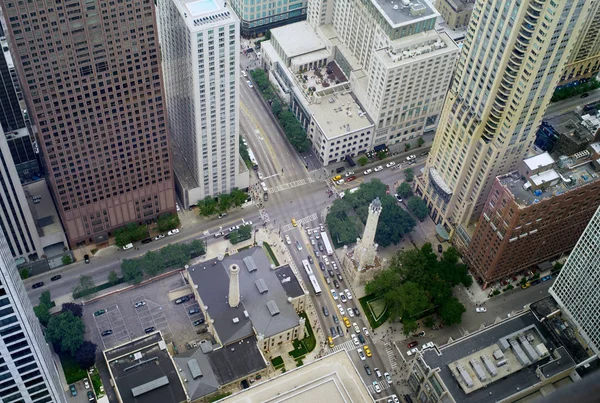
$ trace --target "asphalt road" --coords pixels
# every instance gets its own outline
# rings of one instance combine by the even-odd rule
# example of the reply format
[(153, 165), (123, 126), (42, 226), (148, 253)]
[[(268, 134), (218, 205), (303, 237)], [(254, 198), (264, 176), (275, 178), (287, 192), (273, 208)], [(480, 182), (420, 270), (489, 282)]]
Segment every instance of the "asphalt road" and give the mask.
[(585, 98), (581, 98), (581, 96), (578, 96), (564, 100), (559, 102), (553, 103), (548, 106), (544, 115), (544, 118), (554, 117), (568, 112), (574, 110), (577, 106), (595, 102), (600, 100), (600, 89), (588, 92), (589, 96)]

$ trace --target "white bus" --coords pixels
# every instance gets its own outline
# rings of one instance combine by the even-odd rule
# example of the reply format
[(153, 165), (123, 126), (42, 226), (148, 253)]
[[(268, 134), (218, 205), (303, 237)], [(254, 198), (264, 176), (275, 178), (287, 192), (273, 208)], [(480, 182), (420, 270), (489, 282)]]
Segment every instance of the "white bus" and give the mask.
[(313, 275), (313, 271), (308, 260), (304, 259), (306, 260), (302, 260), (302, 263), (305, 270), (308, 276)]
[(328, 256), (334, 255), (333, 254), (333, 250), (326, 232), (321, 232), (321, 237), (325, 248)]
[(311, 283), (315, 293), (317, 296), (321, 295), (321, 289), (318, 283), (316, 276), (313, 274), (312, 274), (308, 276)]

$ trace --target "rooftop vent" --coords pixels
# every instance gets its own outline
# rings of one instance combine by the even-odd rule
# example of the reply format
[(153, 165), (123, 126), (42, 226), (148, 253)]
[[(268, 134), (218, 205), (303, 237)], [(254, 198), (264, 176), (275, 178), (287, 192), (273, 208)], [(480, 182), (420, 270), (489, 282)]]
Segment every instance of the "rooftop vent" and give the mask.
[(268, 288), (264, 280), (262, 278), (255, 281), (255, 284), (260, 294), (263, 294), (268, 292)]
[(238, 317), (234, 317), (232, 321), (234, 322), (232, 323), (237, 323), (235, 324), (239, 323), (239, 319)]
[(275, 316), (279, 314), (280, 312), (280, 311), (275, 301), (271, 300), (267, 302), (266, 305), (271, 315), (271, 316)]
[(244, 257), (243, 260), (244, 263), (247, 268), (248, 272), (253, 272), (257, 270), (257, 267), (252, 257), (248, 256), (246, 257)]

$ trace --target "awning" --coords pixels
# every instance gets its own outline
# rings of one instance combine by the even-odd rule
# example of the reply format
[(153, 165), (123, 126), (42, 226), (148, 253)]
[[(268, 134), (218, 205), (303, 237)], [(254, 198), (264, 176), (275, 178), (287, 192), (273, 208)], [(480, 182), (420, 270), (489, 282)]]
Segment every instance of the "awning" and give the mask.
[(388, 149), (386, 148), (388, 147), (384, 144), (379, 144), (381, 145), (378, 145), (374, 147), (374, 151), (377, 152), (384, 150)]
[(442, 224), (437, 224), (436, 227), (436, 231), (439, 237), (446, 241), (450, 240), (448, 239), (450, 238), (448, 233)]

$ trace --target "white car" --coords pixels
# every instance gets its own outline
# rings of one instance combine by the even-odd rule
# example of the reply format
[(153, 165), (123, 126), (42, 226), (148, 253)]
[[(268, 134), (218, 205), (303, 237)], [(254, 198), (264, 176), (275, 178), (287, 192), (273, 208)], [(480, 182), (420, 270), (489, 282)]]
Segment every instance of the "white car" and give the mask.
[(434, 348), (434, 344), (433, 342), (429, 342), (422, 345), (422, 351), (432, 348)]
[(345, 182), (343, 178), (339, 180), (338, 179), (335, 183), (338, 185), (341, 185)]
[(179, 229), (174, 229), (170, 231), (166, 234), (169, 236), (174, 235), (179, 233)]
[(338, 300), (338, 296), (337, 292), (333, 289), (330, 290), (332, 295), (334, 299), (334, 300)]
[(362, 330), (365, 336), (369, 336), (369, 333), (367, 328), (365, 327), (363, 327)]
[(253, 88), (253, 85), (251, 81), (249, 80), (247, 80), (247, 86), (248, 84), (249, 88)]
[(367, 169), (369, 170), (364, 171), (364, 175), (368, 175), (372, 173), (374, 171), (371, 169)]
[(407, 161), (411, 161), (416, 159), (417, 158), (416, 155), (409, 155), (406, 159)]
[(344, 293), (340, 293), (340, 298), (341, 302), (345, 303), (347, 302), (347, 298), (345, 294)]
[(313, 245), (313, 247), (316, 243), (315, 239), (311, 237), (310, 240), (311, 245)]
[(373, 381), (372, 384), (374, 389), (376, 393), (380, 393), (381, 392), (381, 388), (378, 383), (377, 381)]
[(343, 316), (345, 315), (345, 311), (342, 305), (341, 304), (337, 304), (337, 307), (341, 315)]
[(349, 317), (354, 317), (355, 315), (352, 308), (347, 308), (347, 312)]
[(388, 383), (391, 384), (393, 383), (393, 381), (389, 373), (387, 372), (385, 372), (384, 375), (385, 378)]
[(477, 313), (483, 313), (487, 312), (487, 309), (484, 307), (477, 307), (476, 310)]
[(84, 385), (85, 389), (89, 389), (90, 387), (90, 385), (88, 379), (86, 379), (88, 378), (84, 379)]
[(398, 398), (394, 393), (391, 397), (392, 397), (393, 403), (400, 403), (400, 402)]
[(285, 235), (285, 240), (288, 245), (290, 245), (291, 244), (291, 240), (289, 236), (290, 235)]
[(328, 258), (326, 257), (328, 256), (323, 256), (323, 260), (325, 264), (325, 265), (329, 265), (330, 263)]
[(418, 348), (413, 348), (410, 350), (406, 352), (407, 356), (410, 356), (417, 353), (418, 352)]
[(155, 241), (159, 240), (165, 237), (165, 235), (164, 234), (160, 234), (155, 237), (154, 238)]
[(144, 301), (139, 301), (135, 303), (134, 302), (134, 307), (137, 308), (141, 307), (146, 305), (146, 302)]
[(352, 294), (350, 293), (349, 289), (345, 289), (344, 292), (349, 300), (352, 300), (353, 298)]
[(392, 161), (390, 162), (387, 164), (386, 163), (386, 167), (388, 167), (388, 168), (396, 165), (396, 163)]
[(357, 334), (360, 333), (360, 329), (356, 322), (352, 323), (352, 325), (354, 329)]
[(241, 73), (243, 77), (247, 77), (247, 74), (245, 70), (242, 70)]
[(353, 342), (355, 346), (359, 346), (360, 344), (360, 342), (358, 338), (355, 334), (351, 334), (351, 337)]
[(345, 177), (348, 177), (354, 175), (354, 172), (353, 171), (349, 171), (345, 173)]
[(179, 207), (178, 203), (176, 203), (176, 211), (180, 211), (180, 205)]
[(366, 357), (362, 349), (358, 348), (360, 349), (357, 349), (357, 354), (358, 352), (359, 357), (362, 361), (366, 360)]
[(374, 170), (375, 172), (379, 172), (379, 171), (383, 170), (383, 166), (377, 166)]
[(296, 241), (296, 246), (299, 251), (303, 249), (301, 244), (297, 239)]

